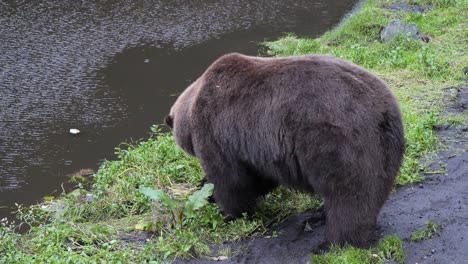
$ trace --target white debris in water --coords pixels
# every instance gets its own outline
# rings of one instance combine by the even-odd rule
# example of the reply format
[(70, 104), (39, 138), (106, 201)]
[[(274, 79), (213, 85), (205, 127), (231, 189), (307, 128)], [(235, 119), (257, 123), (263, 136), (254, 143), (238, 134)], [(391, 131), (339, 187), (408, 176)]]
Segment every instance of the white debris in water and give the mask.
[(75, 135), (80, 133), (80, 130), (72, 128), (72, 129), (69, 130), (70, 133)]

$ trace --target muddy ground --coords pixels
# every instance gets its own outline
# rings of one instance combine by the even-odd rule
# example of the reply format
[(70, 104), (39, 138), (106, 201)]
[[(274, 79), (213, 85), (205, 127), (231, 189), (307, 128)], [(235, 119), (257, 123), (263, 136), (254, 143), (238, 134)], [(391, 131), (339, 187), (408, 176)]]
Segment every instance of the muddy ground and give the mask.
[[(430, 157), (430, 168), (424, 176), (424, 182), (399, 188), (391, 196), (385, 205), (379, 217), (375, 240), (387, 235), (396, 233), (405, 240), (406, 263), (454, 263), (459, 264), (468, 263), (468, 124), (456, 127), (444, 126), (436, 128), (444, 147), (440, 152)], [(278, 231), (278, 236), (267, 238), (255, 238), (235, 244), (227, 243), (220, 247), (230, 247), (234, 255), (227, 259), (222, 257), (218, 260), (210, 259), (196, 259), (180, 263), (278, 263), (307, 263), (310, 259), (310, 252), (314, 252), (323, 241), (325, 230), (325, 222), (319, 217), (320, 213), (314, 212), (305, 212), (292, 216), (281, 224), (271, 229)], [(442, 225), (442, 230), (439, 236), (420, 242), (410, 242), (410, 236), (417, 230), (424, 228), (430, 219)], [(447, 108), (447, 112), (459, 112), (466, 111), (468, 107), (468, 88), (457, 88), (456, 100)]]

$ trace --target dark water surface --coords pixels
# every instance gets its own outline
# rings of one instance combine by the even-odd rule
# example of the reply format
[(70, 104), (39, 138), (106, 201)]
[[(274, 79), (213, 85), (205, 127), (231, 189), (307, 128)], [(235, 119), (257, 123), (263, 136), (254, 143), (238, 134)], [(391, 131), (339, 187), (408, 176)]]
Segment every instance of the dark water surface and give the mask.
[[(243, 1), (239, 0), (156, 0), (152, 1), (132, 0), (105, 1), (101, 0), (65, 1), (40, 0), (36, 1), (0, 1), (0, 219), (12, 211), (14, 203), (29, 204), (39, 201), (44, 195), (61, 194), (61, 183), (68, 180), (68, 175), (84, 168), (96, 169), (102, 159), (113, 159), (113, 148), (123, 141), (146, 138), (151, 125), (160, 123), (179, 93), (202, 73), (210, 63), (222, 54), (234, 51), (252, 55), (257, 54), (257, 42), (278, 37), (289, 31), (302, 36), (316, 36), (336, 25), (345, 14), (351, 10), (356, 1), (330, 0)], [(82, 132), (79, 136), (69, 135), (69, 128), (79, 128)]]

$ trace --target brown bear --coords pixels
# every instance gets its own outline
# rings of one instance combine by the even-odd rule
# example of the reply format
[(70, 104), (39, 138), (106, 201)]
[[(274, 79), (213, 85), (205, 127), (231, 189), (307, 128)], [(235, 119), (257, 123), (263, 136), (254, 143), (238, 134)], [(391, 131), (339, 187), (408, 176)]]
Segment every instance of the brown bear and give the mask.
[(173, 130), (177, 144), (185, 151), (199, 159), (206, 176), (206, 181), (214, 184), (214, 198), (225, 216), (237, 217), (254, 209), (257, 199), (280, 185), (299, 190), (318, 193), (324, 199), (328, 242), (340, 244), (347, 243), (359, 246), (366, 242), (368, 231), (375, 225), (377, 217), (392, 188), (401, 164), (405, 146), (404, 133), (399, 105), (388, 86), (373, 74), (354, 64), (329, 56), (315, 55), (281, 58), (264, 58), (247, 56), (239, 54), (228, 54), (218, 59), (192, 84), (180, 95), (166, 118), (166, 122)]

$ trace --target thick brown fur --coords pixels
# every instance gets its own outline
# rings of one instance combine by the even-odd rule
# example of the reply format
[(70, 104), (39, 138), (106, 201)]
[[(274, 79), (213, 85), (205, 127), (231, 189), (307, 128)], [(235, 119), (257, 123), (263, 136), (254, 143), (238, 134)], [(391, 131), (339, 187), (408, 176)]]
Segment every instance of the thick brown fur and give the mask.
[(348, 243), (359, 246), (366, 242), (368, 231), (375, 225), (377, 217), (392, 188), (402, 162), (405, 142), (401, 115), (398, 103), (387, 85), (373, 74), (356, 65), (333, 57), (316, 55), (284, 58), (267, 58), (251, 57), (238, 54), (228, 54), (215, 61), (202, 76), (182, 93), (172, 108), (166, 121), (173, 129), (177, 144), (185, 151), (199, 159), (206, 175), (206, 180), (214, 184), (214, 199), (221, 207), (225, 215), (236, 217), (255, 208), (257, 198), (268, 193), (279, 185), (320, 194), (325, 203), (328, 242), (341, 244)]

